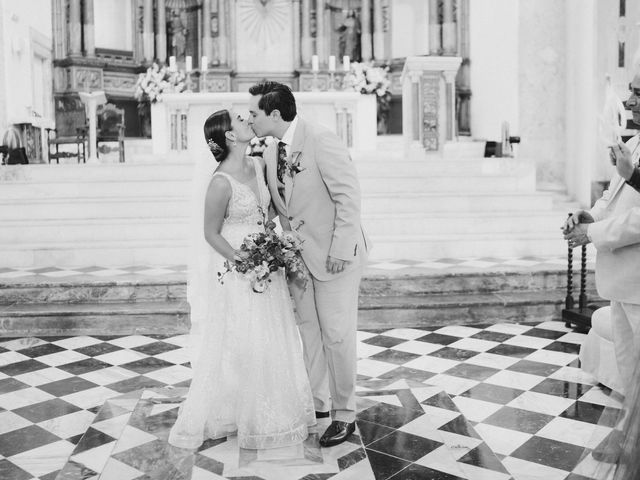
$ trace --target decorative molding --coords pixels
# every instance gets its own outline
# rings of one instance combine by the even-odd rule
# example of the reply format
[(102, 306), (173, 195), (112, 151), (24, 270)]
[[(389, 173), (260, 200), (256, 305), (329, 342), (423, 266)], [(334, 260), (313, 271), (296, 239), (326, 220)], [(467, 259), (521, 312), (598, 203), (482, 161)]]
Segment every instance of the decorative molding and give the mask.
[(133, 98), (133, 96), (137, 79), (137, 75), (132, 73), (110, 72), (104, 72), (103, 77), (103, 81), (104, 89), (107, 94), (125, 96)]
[(202, 81), (202, 86), (201, 84), (202, 91), (211, 92), (226, 92), (230, 91), (231, 83), (231, 79), (229, 75), (219, 76), (221, 75), (205, 75)]
[(397, 71), (390, 74), (390, 90), (392, 95), (402, 95), (403, 86), (402, 75), (402, 71)]
[[(301, 73), (299, 79), (299, 91), (314, 91), (314, 75), (309, 73)], [(329, 87), (329, 75), (325, 74), (317, 74), (317, 89), (321, 91), (327, 91)]]
[(267, 44), (274, 43), (274, 39), (281, 35), (286, 28), (289, 17), (291, 5), (291, 0), (237, 0), (238, 18), (240, 26), (253, 41)]
[(437, 72), (424, 72), (421, 80), (422, 112), (422, 139), (424, 148), (428, 151), (437, 151), (439, 147), (439, 136), (438, 123), (440, 92), (441, 75)]
[(71, 90), (80, 91), (84, 91), (103, 90), (103, 69), (71, 66), (68, 73), (69, 77), (69, 82), (68, 84)]

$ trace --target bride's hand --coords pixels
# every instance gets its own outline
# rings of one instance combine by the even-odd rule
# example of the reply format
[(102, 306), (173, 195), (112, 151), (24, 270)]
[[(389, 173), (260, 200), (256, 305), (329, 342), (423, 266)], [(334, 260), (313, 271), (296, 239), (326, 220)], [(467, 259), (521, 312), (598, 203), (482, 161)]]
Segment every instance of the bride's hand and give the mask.
[(249, 257), (249, 253), (245, 251), (239, 249), (234, 251), (233, 260), (235, 262), (241, 263)]

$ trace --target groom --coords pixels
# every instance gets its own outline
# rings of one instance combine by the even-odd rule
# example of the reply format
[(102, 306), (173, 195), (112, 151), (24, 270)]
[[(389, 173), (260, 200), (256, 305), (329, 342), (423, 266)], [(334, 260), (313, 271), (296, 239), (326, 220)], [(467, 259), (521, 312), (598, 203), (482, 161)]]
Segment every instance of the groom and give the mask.
[(355, 430), (356, 339), (359, 283), (367, 255), (367, 245), (360, 221), (360, 190), (355, 168), (344, 144), (334, 133), (319, 125), (305, 121), (298, 116), (294, 96), (289, 87), (276, 82), (265, 81), (250, 88), (249, 123), (258, 137), (272, 136), (278, 139), (264, 151), (268, 184), (283, 230), (296, 230), (304, 242), (302, 257), (311, 276), (305, 290), (290, 282), (290, 289), (296, 306), (298, 325), (303, 342), (305, 362), (313, 394), (317, 418), (332, 416), (332, 423), (319, 440), (324, 447), (340, 444)]

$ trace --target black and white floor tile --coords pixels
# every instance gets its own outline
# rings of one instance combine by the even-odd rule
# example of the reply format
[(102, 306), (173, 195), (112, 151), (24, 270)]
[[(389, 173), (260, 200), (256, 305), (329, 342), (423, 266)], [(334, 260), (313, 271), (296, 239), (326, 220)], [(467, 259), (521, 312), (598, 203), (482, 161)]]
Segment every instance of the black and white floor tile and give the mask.
[[(314, 479), (385, 479), (498, 480), (507, 479), (584, 480), (593, 462), (588, 454), (612, 429), (599, 420), (605, 407), (616, 408), (616, 400), (579, 369), (577, 354), (585, 335), (567, 330), (560, 321), (537, 324), (498, 324), (481, 327), (451, 326), (441, 328), (359, 331), (358, 392), (358, 434), (339, 451), (310, 445), (298, 454), (302, 466), (281, 465), (259, 452), (241, 453), (231, 438), (216, 444), (209, 442), (194, 456), (174, 459), (183, 469), (172, 478), (185, 478), (184, 468), (193, 472), (192, 478)], [(133, 335), (0, 339), (0, 478), (10, 480), (162, 478), (153, 469), (160, 452), (166, 452), (166, 432), (175, 416), (178, 398), (190, 381), (186, 336), (161, 337)]]

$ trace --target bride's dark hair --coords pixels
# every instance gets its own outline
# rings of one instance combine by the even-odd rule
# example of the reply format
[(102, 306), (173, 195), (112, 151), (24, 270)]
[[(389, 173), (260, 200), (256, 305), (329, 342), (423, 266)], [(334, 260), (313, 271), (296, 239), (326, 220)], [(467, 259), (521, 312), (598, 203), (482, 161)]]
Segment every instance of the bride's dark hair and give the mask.
[(217, 111), (208, 117), (204, 124), (204, 136), (210, 150), (217, 162), (222, 162), (227, 156), (229, 152), (226, 142), (225, 133), (231, 130), (231, 118), (228, 110), (225, 109)]

